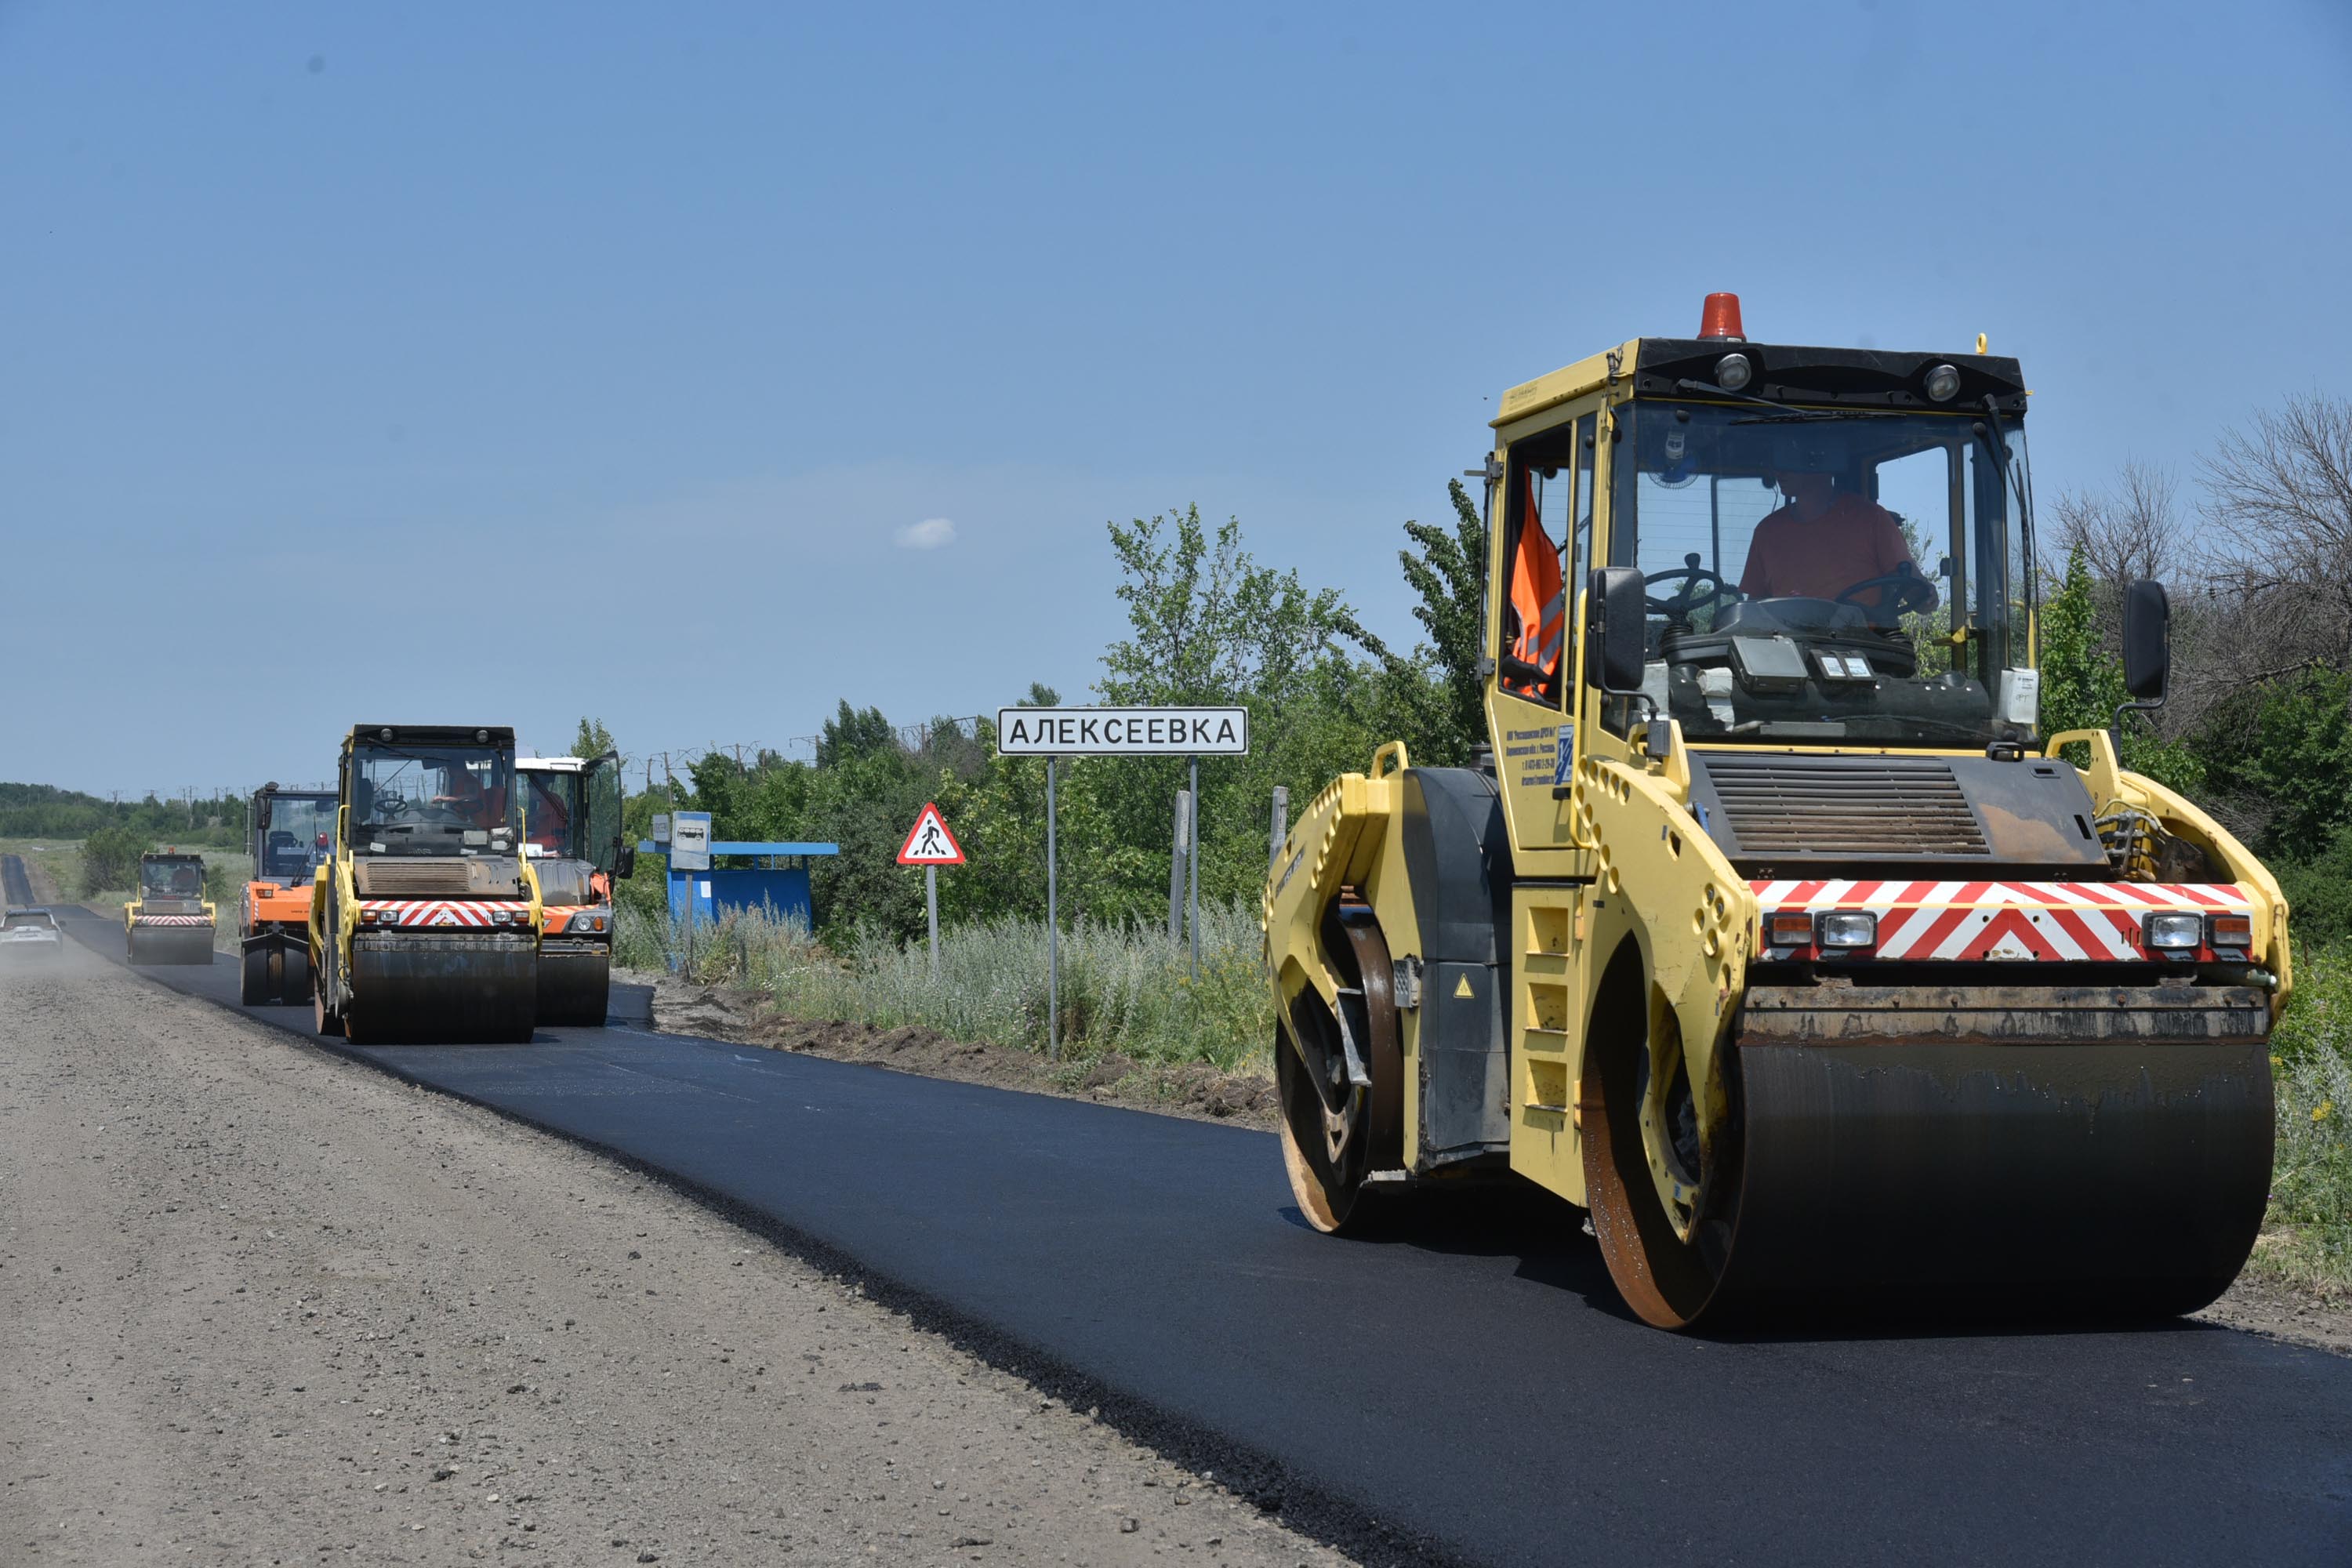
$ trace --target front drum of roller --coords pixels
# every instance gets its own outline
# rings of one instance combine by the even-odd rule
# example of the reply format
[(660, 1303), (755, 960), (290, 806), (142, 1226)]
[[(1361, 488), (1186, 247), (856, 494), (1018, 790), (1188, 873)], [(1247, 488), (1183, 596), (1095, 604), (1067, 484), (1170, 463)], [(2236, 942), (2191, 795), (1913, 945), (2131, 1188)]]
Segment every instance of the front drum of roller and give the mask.
[(536, 942), (527, 935), (413, 933), (362, 933), (352, 940), (349, 998), (341, 1019), (347, 1037), (356, 1044), (514, 1043), (529, 1040), (536, 1025), (538, 988)]
[(1736, 1316), (1821, 1317), (1856, 1312), (2005, 1320), (2160, 1317), (2196, 1311), (2226, 1289), (2250, 1254), (2266, 1206), (2273, 1156), (2273, 1092), (2265, 1042), (2189, 1038), (2054, 1043), (1928, 1040), (1836, 1043), (1746, 1040), (1736, 1047), (1733, 1122), (1720, 1140), (1708, 1205), (1690, 1240), (1679, 1239), (1653, 1197), (1623, 1069), (1591, 1071), (1586, 1085), (1587, 1173), (1595, 1230), (1620, 1290), (1646, 1321), (1675, 1329)]

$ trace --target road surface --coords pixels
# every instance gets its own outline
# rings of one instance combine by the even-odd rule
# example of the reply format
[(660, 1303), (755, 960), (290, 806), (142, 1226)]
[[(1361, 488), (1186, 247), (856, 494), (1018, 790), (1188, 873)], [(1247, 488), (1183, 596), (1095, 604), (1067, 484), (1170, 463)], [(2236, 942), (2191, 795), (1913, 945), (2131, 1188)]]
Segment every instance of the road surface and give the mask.
[[(1190, 1463), (1279, 1500), (1286, 1521), (1370, 1558), (1549, 1563), (2331, 1563), (2352, 1562), (2352, 1360), (2200, 1323), (2089, 1331), (1927, 1331), (1739, 1339), (1672, 1337), (1633, 1321), (1567, 1208), (1535, 1203), (1496, 1220), (1439, 1212), (1394, 1239), (1352, 1243), (1313, 1235), (1293, 1209), (1272, 1138), (1260, 1132), (625, 1028), (543, 1030), (529, 1047), (335, 1047), (365, 1062), (655, 1169), (818, 1260), (847, 1268), (921, 1320)], [(234, 1006), (235, 969), (224, 956), (209, 968), (143, 971), (154, 981)], [(69, 931), (118, 958), (120, 932), (97, 918), (68, 915)], [(311, 1038), (308, 1009), (255, 1008), (250, 1014)]]

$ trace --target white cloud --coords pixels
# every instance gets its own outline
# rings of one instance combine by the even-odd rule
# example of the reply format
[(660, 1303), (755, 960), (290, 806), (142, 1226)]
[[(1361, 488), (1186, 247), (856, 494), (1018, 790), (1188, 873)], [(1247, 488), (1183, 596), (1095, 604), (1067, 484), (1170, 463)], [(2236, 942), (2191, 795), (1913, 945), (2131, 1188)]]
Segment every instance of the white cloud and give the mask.
[(928, 519), (917, 523), (898, 529), (895, 536), (896, 542), (900, 548), (926, 551), (940, 548), (953, 542), (956, 537), (956, 525), (952, 520), (941, 517)]

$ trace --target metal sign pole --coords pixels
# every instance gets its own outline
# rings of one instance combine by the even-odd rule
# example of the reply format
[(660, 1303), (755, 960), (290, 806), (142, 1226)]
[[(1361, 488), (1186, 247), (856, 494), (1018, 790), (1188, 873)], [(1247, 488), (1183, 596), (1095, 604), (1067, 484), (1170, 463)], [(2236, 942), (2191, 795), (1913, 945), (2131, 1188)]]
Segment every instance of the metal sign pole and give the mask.
[(1190, 837), (1192, 848), (1188, 860), (1189, 902), (1188, 921), (1191, 938), (1191, 978), (1197, 984), (1199, 973), (1200, 940), (1198, 904), (1198, 871), (1200, 858), (1198, 761), (1195, 755), (1189, 758), (1191, 814), (1192, 817)]
[(1184, 928), (1184, 910), (1185, 866), (1189, 850), (1190, 792), (1181, 789), (1176, 794), (1175, 815), (1171, 842), (1171, 871), (1169, 899), (1168, 939), (1172, 946), (1182, 940)]
[(1048, 754), (1046, 774), (1049, 955), (1049, 1060), (1058, 1059), (1058, 926), (1055, 825), (1056, 758)]
[(937, 866), (926, 866), (926, 896), (929, 939), (930, 970), (933, 980), (938, 978), (940, 964), (940, 937), (937, 888)]

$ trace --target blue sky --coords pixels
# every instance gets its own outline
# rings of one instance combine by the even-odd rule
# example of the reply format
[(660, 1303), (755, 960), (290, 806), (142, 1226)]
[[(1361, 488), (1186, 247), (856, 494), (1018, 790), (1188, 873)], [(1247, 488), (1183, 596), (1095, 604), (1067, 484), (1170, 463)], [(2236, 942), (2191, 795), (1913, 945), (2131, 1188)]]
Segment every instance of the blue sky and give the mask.
[(1259, 557), (1343, 589), (1377, 629), (1411, 640), (1398, 524), (1444, 513), (1444, 479), (1476, 459), (1501, 389), (1629, 336), (1691, 333), (1706, 290), (1737, 289), (1759, 340), (1965, 348), (1979, 330), (2027, 363), (2039, 491), (2099, 485), (2130, 457), (2189, 470), (2218, 429), (2294, 392), (2347, 385), (2352, 7), (2313, 0), (2234, 5), (1896, 5), (1455, 7), (97, 6), (0, 0), (0, 558), (15, 671), (0, 731), (0, 777), (125, 791), (320, 776), (352, 721), (507, 721), (547, 751), (593, 711), (635, 752), (810, 734), (841, 696), (903, 721), (992, 710), (1039, 679), (1082, 694), (1119, 621), (1104, 522), (1186, 504), (1240, 519)]

